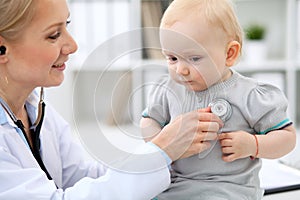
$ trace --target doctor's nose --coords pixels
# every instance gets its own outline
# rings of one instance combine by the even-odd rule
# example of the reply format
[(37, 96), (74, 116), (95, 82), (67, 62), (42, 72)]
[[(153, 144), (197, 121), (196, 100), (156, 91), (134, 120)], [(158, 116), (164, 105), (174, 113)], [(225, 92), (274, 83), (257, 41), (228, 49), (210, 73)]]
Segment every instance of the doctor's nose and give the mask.
[(179, 62), (178, 61), (176, 68), (176, 72), (177, 74), (182, 76), (186, 76), (190, 74), (190, 71), (188, 63), (187, 63), (183, 61)]
[(73, 38), (69, 33), (67, 33), (65, 38), (65, 42), (62, 48), (62, 54), (63, 54), (67, 55), (72, 54), (76, 52), (78, 48), (77, 44)]

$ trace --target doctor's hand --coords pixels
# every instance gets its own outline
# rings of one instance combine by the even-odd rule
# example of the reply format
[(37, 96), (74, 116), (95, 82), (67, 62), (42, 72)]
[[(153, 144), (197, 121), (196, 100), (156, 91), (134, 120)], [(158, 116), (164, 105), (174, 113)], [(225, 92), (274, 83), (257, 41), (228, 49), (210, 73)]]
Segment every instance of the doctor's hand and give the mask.
[(185, 158), (200, 153), (205, 150), (209, 148), (211, 144), (210, 141), (217, 139), (217, 134), (219, 130), (223, 125), (223, 122), (215, 115), (210, 112), (210, 108), (205, 108), (197, 111), (193, 111), (179, 116), (173, 121), (162, 129), (160, 133), (154, 138), (151, 141), (167, 153), (172, 160), (174, 161), (180, 158)]

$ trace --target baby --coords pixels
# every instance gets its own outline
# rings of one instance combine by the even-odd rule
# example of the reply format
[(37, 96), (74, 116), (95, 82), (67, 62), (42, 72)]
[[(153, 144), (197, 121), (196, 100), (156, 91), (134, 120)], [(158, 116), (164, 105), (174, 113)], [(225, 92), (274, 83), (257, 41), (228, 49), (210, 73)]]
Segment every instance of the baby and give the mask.
[[(146, 140), (150, 139), (180, 114), (198, 109), (203, 115), (203, 119), (199, 121), (202, 132), (208, 133), (218, 127), (216, 139), (212, 141), (203, 139), (201, 143), (207, 143), (207, 148), (195, 156), (178, 160), (171, 165), (172, 182), (169, 188), (157, 197), (158, 200), (170, 199), (233, 200), (257, 200), (262, 198), (264, 191), (260, 188), (259, 173), (261, 166), (261, 158), (275, 159), (287, 154), (295, 147), (295, 129), (287, 115), (287, 99), (279, 89), (271, 85), (243, 76), (231, 68), (238, 60), (242, 47), (243, 33), (235, 13), (231, 0), (174, 0), (165, 12), (161, 21), (160, 32), (162, 51), (168, 62), (169, 75), (164, 76), (150, 91), (147, 107), (144, 112), (141, 121), (141, 128)], [(208, 117), (207, 113), (212, 113), (222, 120), (223, 124), (216, 123), (206, 128), (205, 123), (214, 119)]]

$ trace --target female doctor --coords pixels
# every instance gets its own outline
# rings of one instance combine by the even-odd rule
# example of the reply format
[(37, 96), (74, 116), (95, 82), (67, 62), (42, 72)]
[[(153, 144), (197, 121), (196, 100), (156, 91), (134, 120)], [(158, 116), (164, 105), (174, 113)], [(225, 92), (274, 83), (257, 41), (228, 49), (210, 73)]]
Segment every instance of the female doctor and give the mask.
[[(142, 173), (131, 173), (120, 170), (110, 169), (95, 161), (85, 161), (81, 155), (82, 147), (72, 140), (68, 124), (53, 109), (50, 105), (45, 106), (42, 97), (44, 92), (41, 88), (41, 94), (35, 92), (37, 87), (48, 87), (60, 85), (64, 78), (63, 72), (66, 67), (65, 63), (68, 59), (68, 56), (77, 50), (77, 45), (66, 29), (68, 23), (69, 11), (65, 0), (0, 0), (0, 199), (28, 199), (32, 200), (53, 199), (123, 199), (137, 200), (150, 199), (167, 188), (170, 182), (168, 164), (176, 159), (191, 156), (208, 148), (209, 140), (215, 139), (217, 131), (221, 125), (220, 119), (212, 114), (199, 111), (191, 112), (181, 116), (161, 131), (159, 135), (150, 142), (142, 145), (139, 149), (140, 153), (146, 153), (152, 151), (160, 152), (151, 159), (141, 159), (127, 159), (122, 165), (143, 165), (153, 167), (158, 163), (162, 163), (161, 167)], [(200, 119), (206, 121), (200, 123)]]

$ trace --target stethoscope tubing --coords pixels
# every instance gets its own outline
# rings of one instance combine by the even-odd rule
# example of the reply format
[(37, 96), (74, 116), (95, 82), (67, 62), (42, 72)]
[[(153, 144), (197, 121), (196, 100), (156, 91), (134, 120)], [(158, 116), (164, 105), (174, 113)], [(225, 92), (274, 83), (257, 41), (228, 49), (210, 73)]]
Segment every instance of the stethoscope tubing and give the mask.
[(0, 103), (4, 109), (8, 114), (13, 121), (16, 126), (22, 131), (23, 135), (25, 138), (34, 157), (43, 171), (44, 171), (49, 180), (53, 180), (51, 176), (47, 170), (41, 158), (40, 153), (40, 138), (39, 138), (44, 116), (45, 104), (43, 100), (44, 96), (43, 86), (41, 89), (40, 96), (40, 100), (38, 106), (38, 115), (36, 120), (30, 128), (31, 131), (32, 129), (33, 139), (33, 145), (31, 148), (29, 144), (29, 139), (25, 131), (24, 126), (21, 120), (17, 119), (17, 118), (10, 108), (8, 104), (0, 97)]

